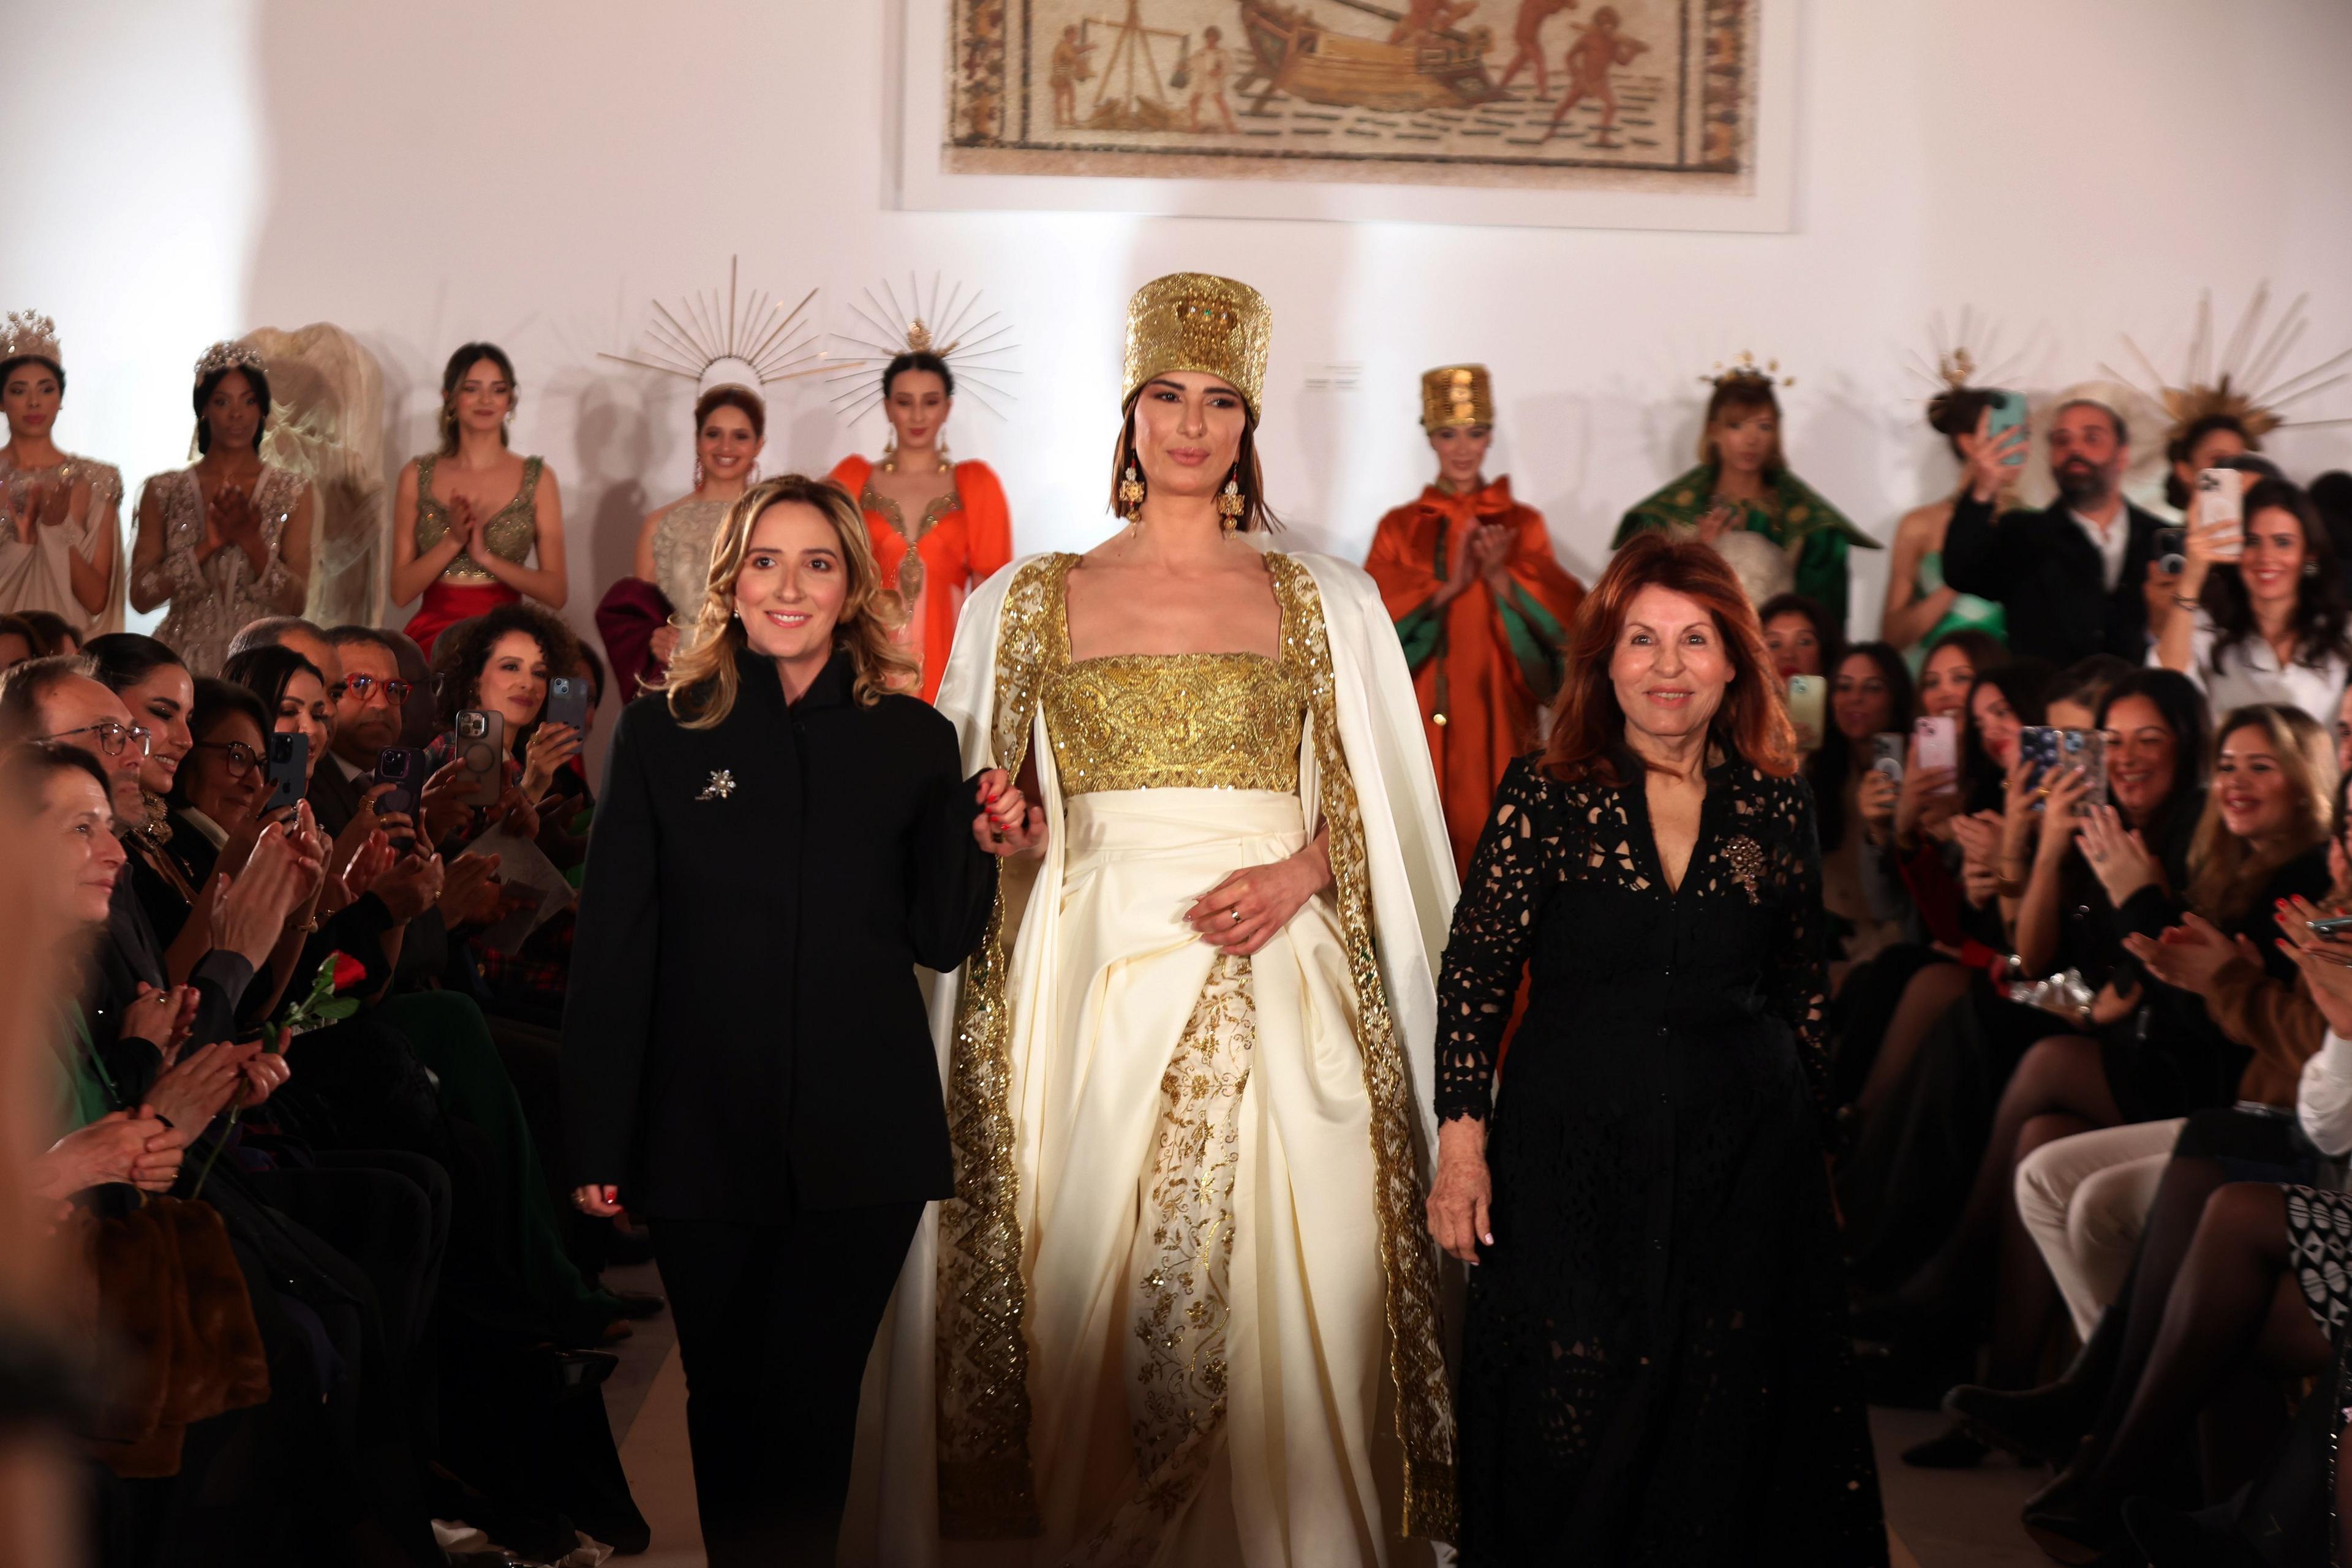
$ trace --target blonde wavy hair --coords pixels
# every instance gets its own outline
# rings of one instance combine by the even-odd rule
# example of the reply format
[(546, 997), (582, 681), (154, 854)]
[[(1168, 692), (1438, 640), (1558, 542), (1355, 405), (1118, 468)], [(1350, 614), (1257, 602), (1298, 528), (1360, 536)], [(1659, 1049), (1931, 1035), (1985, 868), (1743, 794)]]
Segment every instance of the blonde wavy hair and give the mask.
[(2337, 777), (2332, 739), (2318, 721), (2298, 709), (2274, 704), (2255, 704), (2231, 710), (2215, 728), (2212, 758), (2216, 771), (2223, 746), (2234, 733), (2250, 728), (2264, 731), (2271, 752), (2288, 782), (2294, 816), (2294, 826), (2271, 853), (2258, 856), (2246, 842), (2230, 832), (2221, 819), (2222, 784), (2216, 773), (2191, 842), (2187, 903), (2207, 919), (2223, 922), (2244, 916), (2270, 875), (2287, 861), (2328, 840)]
[(893, 637), (908, 616), (898, 592), (884, 589), (864, 519), (855, 500), (836, 482), (788, 473), (755, 483), (729, 508), (713, 540), (703, 600), (690, 617), (683, 617), (680, 643), (666, 675), (648, 685), (666, 693), (671, 711), (687, 729), (714, 728), (730, 714), (739, 691), (738, 651), (748, 645), (734, 603), (735, 589), (756, 521), (770, 507), (797, 502), (815, 508), (834, 528), (849, 584), (833, 636), (834, 647), (851, 655), (855, 700), (870, 708), (885, 694), (919, 686), (920, 662)]

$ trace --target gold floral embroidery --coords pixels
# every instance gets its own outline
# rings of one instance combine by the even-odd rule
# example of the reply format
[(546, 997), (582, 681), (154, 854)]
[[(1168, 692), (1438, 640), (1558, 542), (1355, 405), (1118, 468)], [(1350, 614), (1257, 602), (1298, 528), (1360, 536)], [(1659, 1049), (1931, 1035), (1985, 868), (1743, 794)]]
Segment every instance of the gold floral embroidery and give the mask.
[[(1271, 660), (1247, 654), (1121, 656), (1094, 658), (1069, 665), (1046, 683), (1043, 699), (1062, 791), (1067, 797), (1100, 791), (1162, 787), (1197, 787), (1295, 792), (1298, 785), (1298, 755), (1294, 740), (1305, 710), (1305, 694), (1294, 674)], [(1292, 735), (1287, 746), (1268, 746), (1267, 736)]]
[(1454, 1420), (1440, 1341), (1435, 1255), (1423, 1225), (1423, 1189), (1418, 1173), (1403, 1054), (1394, 1034), (1371, 925), (1370, 893), (1362, 819), (1337, 725), (1335, 680), (1319, 593), (1308, 571), (1286, 555), (1266, 557), (1284, 614), (1284, 663), (1299, 671), (1308, 692), (1318, 769), (1321, 814), (1329, 830), (1329, 856), (1358, 1004), (1357, 1030), (1370, 1105), (1377, 1186), (1374, 1196), (1386, 1276), (1386, 1312), (1398, 1427), (1406, 1459), (1403, 1530), (1406, 1534), (1450, 1542), (1455, 1535)]
[(1759, 880), (1763, 868), (1763, 850), (1755, 840), (1744, 835), (1728, 839), (1724, 849), (1732, 878), (1745, 891), (1751, 905), (1759, 903)]
[[(937, 1449), (940, 1531), (951, 1540), (1034, 1537), (1040, 1528), (1028, 1443), (1027, 1349), (1022, 1325), (1025, 1301), (1010, 1112), (1010, 1011), (1006, 997), (1005, 897), (1000, 889), (982, 944), (967, 965), (950, 1047), (947, 1107), (955, 1166), (955, 1194), (940, 1205), (936, 1363)], [(1001, 612), (992, 721), (994, 759), (1010, 773), (1021, 769), (1043, 683), (1067, 658), (1060, 630), (1061, 584), (1076, 557), (1058, 554), (1029, 563), (1010, 585)]]

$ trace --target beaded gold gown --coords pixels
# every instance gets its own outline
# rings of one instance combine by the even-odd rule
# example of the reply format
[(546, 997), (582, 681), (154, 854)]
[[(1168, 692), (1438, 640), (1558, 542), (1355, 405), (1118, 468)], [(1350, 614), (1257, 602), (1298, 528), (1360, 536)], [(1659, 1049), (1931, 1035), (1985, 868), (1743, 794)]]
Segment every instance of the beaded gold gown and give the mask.
[[(934, 1437), (939, 1533), (949, 1542), (871, 1547), (879, 1563), (958, 1562), (956, 1538), (1026, 1538), (1030, 1564), (1270, 1564), (1428, 1562), (1426, 1537), (1450, 1534), (1453, 1421), (1436, 1337), (1434, 1259), (1420, 1226), (1423, 1127), (1402, 1040), (1423, 1014), (1419, 903), (1451, 910), (1451, 858), (1400, 655), (1381, 672), (1405, 697), (1394, 742), (1345, 744), (1318, 578), (1289, 557), (1268, 558), (1283, 615), (1282, 653), (1070, 658), (1062, 588), (1075, 557), (1035, 560), (973, 602), (999, 616), (992, 701), (995, 739), (1032, 737), (1050, 837), (1034, 888), (1013, 889), (955, 995), (947, 1066), (959, 1189), (911, 1262), (885, 1343), (908, 1381), (937, 1365), (930, 1411), (888, 1389), (889, 1418)], [(1211, 948), (1182, 919), (1197, 897), (1235, 870), (1293, 855), (1328, 824), (1335, 882), (1248, 958)], [(1354, 568), (1318, 563), (1348, 576), (1349, 624), (1379, 616), (1377, 594)], [(1386, 835), (1368, 857), (1366, 818), (1412, 837), (1409, 855)], [(950, 673), (940, 705), (955, 718), (967, 688)], [(911, 1500), (886, 1475), (880, 1496), (895, 1511)]]

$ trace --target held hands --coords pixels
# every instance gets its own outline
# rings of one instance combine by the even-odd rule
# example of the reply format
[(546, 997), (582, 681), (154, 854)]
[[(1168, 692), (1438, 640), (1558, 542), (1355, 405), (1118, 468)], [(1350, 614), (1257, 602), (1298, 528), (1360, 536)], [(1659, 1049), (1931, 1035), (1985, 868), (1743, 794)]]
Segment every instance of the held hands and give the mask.
[[(2085, 858), (2106, 892), (2111, 905), (2119, 908), (2132, 894), (2161, 882), (2160, 866), (2137, 832), (2126, 829), (2113, 806), (2098, 805), (2084, 817), (2077, 836)], [(2061, 807), (2061, 794), (2053, 788), (2047, 809), (2054, 815)], [(2079, 800), (2086, 786), (2078, 784), (2072, 793)], [(2078, 779), (2080, 770), (2069, 770)]]
[(1257, 952), (1313, 897), (1331, 885), (1332, 879), (1323, 837), (1296, 854), (1282, 860), (1237, 871), (1222, 880), (1187, 911), (1185, 918), (1203, 941), (1221, 951), (1244, 957)]
[(1486, 1123), (1466, 1115), (1444, 1122), (1440, 1128), (1437, 1168), (1426, 1205), (1429, 1232), (1449, 1256), (1475, 1267), (1478, 1246), (1494, 1246), (1490, 1215), (1493, 1186), (1485, 1156)]
[(592, 1216), (608, 1218), (617, 1217), (624, 1213), (617, 1184), (610, 1184), (581, 1185), (575, 1188), (572, 1194), (575, 1206)]
[(135, 1114), (110, 1112), (59, 1140), (33, 1163), (32, 1184), (37, 1198), (61, 1199), (91, 1187), (112, 1183), (130, 1184), (148, 1192), (166, 1193), (176, 1179), (186, 1141), (156, 1120), (152, 1110), (143, 1107)]
[(1030, 805), (1003, 769), (990, 769), (980, 774), (976, 797), (982, 809), (971, 823), (975, 840), (986, 853), (1001, 858), (1027, 854), (1044, 842), (1045, 835), (1045, 815), (1041, 806)]

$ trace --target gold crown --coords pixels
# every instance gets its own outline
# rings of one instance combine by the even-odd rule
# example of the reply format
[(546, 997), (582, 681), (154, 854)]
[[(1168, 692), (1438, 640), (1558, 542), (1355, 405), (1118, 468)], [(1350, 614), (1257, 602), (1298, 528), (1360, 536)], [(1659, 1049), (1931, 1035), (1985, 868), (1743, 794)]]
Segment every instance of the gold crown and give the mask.
[(36, 356), (61, 365), (61, 351), (54, 320), (48, 316), (26, 310), (8, 312), (0, 327), (0, 359)]
[(1794, 376), (1780, 377), (1777, 358), (1760, 366), (1750, 351), (1743, 351), (1738, 359), (1726, 365), (1718, 362), (1711, 374), (1704, 374), (1698, 379), (1719, 388), (1731, 384), (1743, 383), (1759, 385), (1768, 390), (1775, 385), (1794, 386)]
[(2292, 375), (2282, 373), (2285, 356), (2304, 333), (2308, 294), (2297, 298), (2265, 334), (2271, 289), (2266, 281), (2259, 287), (2217, 359), (2210, 291), (2200, 297), (2185, 374), (2178, 385), (2163, 375), (2128, 336), (2123, 339), (2154, 385), (2146, 387), (2103, 363), (2102, 372), (2154, 398), (2174, 420), (2167, 439), (2179, 440), (2198, 421), (2210, 416), (2228, 416), (2255, 440), (2280, 427), (2346, 424), (2344, 419), (2287, 419), (2284, 415), (2293, 405), (2340, 384), (2347, 376), (2336, 373), (2352, 356), (2348, 349)]
[(1258, 291), (1235, 280), (1200, 273), (1176, 273), (1158, 279), (1139, 289), (1129, 302), (1127, 325), (1123, 399), (1130, 400), (1150, 379), (1171, 372), (1184, 371), (1215, 375), (1240, 391), (1254, 421), (1259, 413), (1271, 336), (1271, 310)]
[(213, 374), (232, 368), (267, 373), (266, 360), (258, 351), (239, 342), (223, 341), (215, 343), (196, 361), (194, 369), (194, 380), (200, 384)]
[(1483, 364), (1462, 364), (1431, 369), (1422, 376), (1423, 425), (1431, 431), (1463, 426), (1491, 426), (1495, 421), (1490, 374)]

